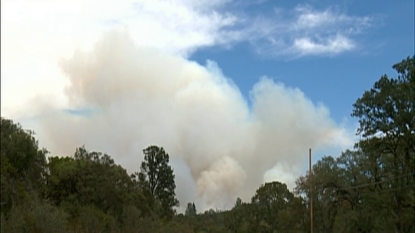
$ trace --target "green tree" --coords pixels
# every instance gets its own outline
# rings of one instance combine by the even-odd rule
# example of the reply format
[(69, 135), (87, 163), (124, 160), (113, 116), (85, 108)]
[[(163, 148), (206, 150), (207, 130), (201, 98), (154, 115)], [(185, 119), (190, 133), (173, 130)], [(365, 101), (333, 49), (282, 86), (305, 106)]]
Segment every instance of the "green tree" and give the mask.
[(169, 156), (162, 147), (160, 148), (156, 146), (150, 146), (143, 150), (144, 154), (144, 159), (141, 165), (141, 169), (139, 175), (139, 179), (143, 189), (146, 193), (152, 206), (153, 211), (160, 214), (163, 217), (171, 218), (174, 214), (173, 207), (178, 206), (179, 202), (175, 196), (175, 176), (172, 169), (169, 164)]
[(312, 169), (312, 179), (310, 182), (310, 176), (300, 177), (296, 182), (296, 192), (301, 196), (303, 196), (307, 204), (307, 219), (308, 225), (310, 217), (309, 213), (310, 209), (309, 205), (310, 201), (310, 189), (312, 186), (313, 214), (313, 223), (315, 232), (333, 232), (334, 224), (338, 210), (339, 202), (336, 193), (339, 182), (338, 169), (336, 161), (332, 156), (325, 156), (315, 164)]
[(337, 187), (337, 198), (339, 202), (339, 216), (337, 219), (337, 230), (341, 232), (368, 232), (393, 231), (393, 224), (391, 224), (390, 218), (382, 211), (387, 207), (385, 201), (386, 193), (379, 193), (373, 192), (379, 183), (374, 182), (370, 174), (373, 169), (367, 157), (359, 150), (355, 151), (347, 150), (337, 159), (337, 164), (339, 168)]
[[(84, 217), (88, 215), (88, 211), (98, 214), (95, 216), (111, 216), (123, 224), (124, 218), (124, 208), (129, 206), (142, 207), (140, 198), (141, 190), (137, 188), (138, 184), (134, 179), (134, 176), (129, 176), (124, 168), (114, 163), (110, 156), (96, 152), (89, 152), (83, 147), (76, 149), (75, 157), (49, 157), (49, 168), (48, 183), (46, 191), (47, 196), (55, 205), (64, 207), (75, 221), (84, 212)], [(96, 218), (91, 215), (91, 219), (108, 219), (99, 217)], [(89, 210), (86, 206), (90, 206)]]
[(382, 203), (386, 203), (385, 212), (389, 214), (389, 218), (394, 220), (395, 232), (413, 232), (415, 229), (415, 224), (413, 220), (415, 216), (414, 190), (415, 182), (415, 57), (408, 58), (392, 66), (398, 73), (397, 78), (391, 78), (384, 74), (374, 85), (370, 90), (365, 92), (362, 97), (358, 99), (354, 105), (352, 116), (359, 118), (359, 124), (358, 133), (362, 138), (357, 145), (366, 157), (372, 168), (367, 175), (375, 185), (372, 192), (376, 194), (387, 193)]
[(21, 124), (16, 124), (11, 120), (1, 117), (1, 153), (1, 213), (8, 212), (13, 205), (26, 201), (29, 198), (37, 198), (38, 195), (42, 193), (45, 183), (44, 179), (45, 175), (46, 160), (45, 156), (47, 153), (47, 149), (39, 149), (38, 143), (34, 137), (34, 132), (32, 131), (22, 129)]
[(251, 232), (255, 232), (256, 225), (253, 219), (253, 205), (250, 203), (243, 203), (241, 199), (238, 197), (236, 202), (234, 208), (226, 213), (225, 216), (225, 225), (228, 230), (235, 233), (237, 232), (241, 233), (246, 232), (246, 233)]
[(190, 201), (188, 204), (185, 212), (185, 216), (196, 216), (197, 212), (196, 211), (196, 207), (194, 203), (190, 203)]
[(256, 193), (252, 198), (252, 206), (254, 214), (254, 219), (257, 224), (258, 231), (263, 232), (282, 232), (295, 231), (297, 226), (300, 219), (297, 217), (291, 218), (291, 214), (292, 204), (294, 199), (294, 195), (290, 192), (285, 184), (275, 181), (270, 183), (266, 183), (259, 188)]
[(242, 205), (242, 201), (240, 197), (238, 197), (235, 203), (235, 207), (240, 206)]

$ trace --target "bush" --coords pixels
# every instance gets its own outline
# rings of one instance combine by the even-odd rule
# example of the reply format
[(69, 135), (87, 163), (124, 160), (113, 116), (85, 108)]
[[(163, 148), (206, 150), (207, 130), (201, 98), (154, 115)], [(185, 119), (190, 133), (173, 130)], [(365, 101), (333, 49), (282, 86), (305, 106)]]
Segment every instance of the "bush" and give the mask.
[(6, 220), (2, 214), (1, 229), (2, 232), (38, 232), (47, 233), (64, 232), (62, 233), (68, 232), (67, 223), (67, 219), (68, 215), (60, 209), (47, 203), (43, 203), (37, 204), (29, 203), (25, 205), (18, 205), (12, 208)]

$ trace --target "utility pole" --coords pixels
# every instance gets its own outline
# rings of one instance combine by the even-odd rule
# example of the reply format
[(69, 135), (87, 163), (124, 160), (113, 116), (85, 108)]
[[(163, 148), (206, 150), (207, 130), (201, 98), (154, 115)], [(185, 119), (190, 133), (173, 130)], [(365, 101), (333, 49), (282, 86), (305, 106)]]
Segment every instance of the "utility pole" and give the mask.
[(312, 193), (313, 189), (312, 178), (312, 174), (311, 157), (311, 147), (309, 150), (309, 174), (310, 192), (309, 196), (310, 202), (310, 233), (313, 233), (313, 204)]

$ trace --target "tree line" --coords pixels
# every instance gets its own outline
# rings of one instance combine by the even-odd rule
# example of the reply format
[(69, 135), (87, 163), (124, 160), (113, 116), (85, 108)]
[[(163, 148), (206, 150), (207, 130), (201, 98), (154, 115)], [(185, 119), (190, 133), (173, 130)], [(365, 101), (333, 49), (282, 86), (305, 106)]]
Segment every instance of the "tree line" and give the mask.
[(313, 227), (315, 233), (338, 232), (388, 232), (411, 233), (415, 231), (415, 57), (408, 57), (392, 67), (398, 72), (395, 78), (384, 75), (354, 103), (352, 115), (359, 120), (358, 134), (360, 138), (353, 147), (335, 157), (324, 156), (312, 166), (312, 170), (297, 179), (295, 189), (291, 192), (284, 183), (277, 181), (266, 183), (259, 187), (247, 203), (238, 198), (231, 210), (209, 210), (198, 213), (196, 204), (189, 202), (184, 214), (177, 214), (174, 207), (180, 206), (175, 194), (175, 175), (169, 163), (169, 154), (161, 147), (152, 145), (143, 150), (144, 158), (139, 171), (130, 175), (107, 154), (88, 150), (84, 147), (77, 148), (72, 157), (48, 156), (48, 150), (39, 147), (33, 131), (23, 129), (19, 123), (14, 123), (11, 119), (1, 118), (1, 232), (216, 232), (310, 232), (310, 196), (313, 202)]

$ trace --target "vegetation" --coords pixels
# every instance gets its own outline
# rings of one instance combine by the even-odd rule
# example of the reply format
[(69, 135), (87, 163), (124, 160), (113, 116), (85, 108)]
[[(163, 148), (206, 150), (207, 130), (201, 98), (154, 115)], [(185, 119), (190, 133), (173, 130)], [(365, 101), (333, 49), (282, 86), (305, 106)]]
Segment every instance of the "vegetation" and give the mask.
[(201, 232), (309, 232), (310, 220), (310, 190), (312, 190), (314, 227), (315, 233), (334, 232), (389, 232), (410, 233), (415, 231), (415, 56), (392, 66), (398, 73), (397, 78), (382, 77), (355, 102), (352, 114), (361, 123), (357, 133), (361, 136), (355, 147), (345, 151), (337, 157), (325, 156), (312, 167), (312, 183), (309, 174), (299, 177), (294, 192), (290, 192), (285, 184), (275, 181), (260, 186), (249, 203), (244, 203), (238, 197), (232, 210), (197, 213), (195, 203), (188, 203), (185, 214), (178, 214), (173, 210), (179, 203), (175, 195), (175, 175), (169, 164), (169, 156), (162, 147), (150, 146), (144, 150), (144, 158), (139, 172), (130, 175), (107, 154), (89, 151), (84, 147), (77, 148), (73, 157), (61, 157), (51, 156), (46, 159), (47, 150), (39, 148), (33, 132), (25, 130), (10, 119), (1, 118), (1, 232)]
[(169, 218), (173, 217), (174, 213), (173, 207), (178, 206), (180, 202), (175, 197), (175, 184), (173, 170), (168, 164), (169, 160), (169, 156), (163, 149), (156, 146), (151, 146), (144, 150), (144, 160), (141, 165), (141, 171), (139, 174), (139, 179), (142, 189), (146, 195), (147, 199), (147, 202), (154, 213), (159, 213), (160, 216)]

